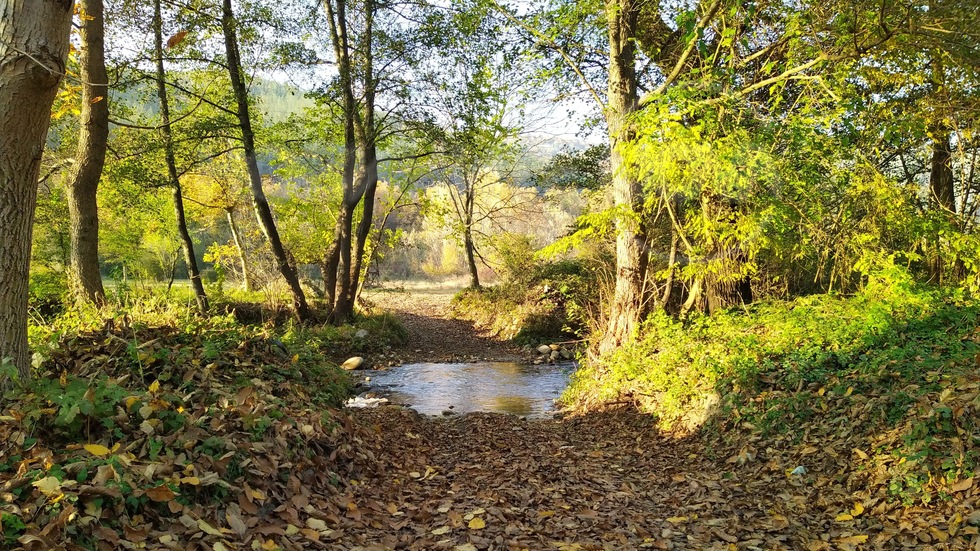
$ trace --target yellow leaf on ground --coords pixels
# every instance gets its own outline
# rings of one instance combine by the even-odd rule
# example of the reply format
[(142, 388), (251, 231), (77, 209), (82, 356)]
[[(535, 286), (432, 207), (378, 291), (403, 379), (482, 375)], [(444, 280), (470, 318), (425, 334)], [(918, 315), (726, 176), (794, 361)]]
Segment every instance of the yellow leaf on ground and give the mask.
[(110, 449), (104, 446), (97, 444), (87, 444), (82, 447), (90, 453), (99, 457), (103, 457), (111, 453)]
[(472, 530), (479, 530), (484, 529), (486, 525), (485, 521), (481, 518), (475, 516), (468, 524), (468, 528)]
[(200, 485), (201, 481), (199, 477), (194, 476), (182, 477), (180, 481), (183, 484), (187, 484), (195, 486)]
[(851, 514), (847, 513), (840, 513), (835, 519), (836, 521), (841, 522), (853, 520), (854, 517)]
[(212, 526), (202, 519), (199, 519), (197, 522), (198, 528), (210, 535), (221, 537), (223, 537), (222, 532)]
[(150, 384), (149, 389), (149, 393), (154, 393), (158, 392), (160, 388), (160, 384), (158, 380), (154, 380), (154, 382)]
[(685, 516), (681, 516), (677, 517), (670, 517), (665, 520), (673, 524), (679, 524), (685, 522), (689, 520), (689, 517)]
[(854, 517), (860, 516), (865, 510), (864, 505), (860, 502), (855, 502), (850, 514)]
[(37, 488), (40, 492), (46, 496), (51, 497), (58, 495), (60, 495), (61, 483), (55, 476), (49, 476), (33, 482), (32, 485)]
[(852, 544), (850, 545), (866, 543), (868, 536), (866, 535), (853, 535), (851, 536), (845, 537), (834, 540), (835, 543), (844, 544)]
[(315, 518), (308, 518), (306, 522), (308, 527), (319, 532), (323, 532), (329, 529), (325, 521)]
[(446, 534), (450, 532), (450, 528), (447, 526), (442, 526), (431, 531), (431, 534), (437, 536)]

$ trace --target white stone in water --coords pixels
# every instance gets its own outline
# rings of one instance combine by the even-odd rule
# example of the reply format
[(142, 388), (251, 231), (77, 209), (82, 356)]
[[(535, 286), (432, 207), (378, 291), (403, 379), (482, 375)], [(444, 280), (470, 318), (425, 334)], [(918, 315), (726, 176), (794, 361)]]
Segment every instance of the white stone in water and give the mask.
[(351, 408), (376, 408), (389, 402), (387, 398), (368, 398), (357, 396), (346, 401), (344, 406)]

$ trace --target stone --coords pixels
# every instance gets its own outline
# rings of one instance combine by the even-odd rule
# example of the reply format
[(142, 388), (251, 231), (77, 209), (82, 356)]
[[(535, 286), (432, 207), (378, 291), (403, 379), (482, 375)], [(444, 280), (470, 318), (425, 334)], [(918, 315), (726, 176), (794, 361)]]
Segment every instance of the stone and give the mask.
[(542, 355), (549, 354), (551, 353), (551, 348), (549, 345), (543, 344), (544, 345), (540, 345), (537, 349), (537, 352)]
[(366, 368), (366, 360), (362, 357), (352, 357), (347, 360), (340, 366), (342, 369), (351, 371)]
[(559, 351), (560, 356), (564, 359), (569, 360), (573, 359), (573, 354), (570, 350), (563, 348)]
[(349, 408), (376, 408), (389, 402), (386, 398), (357, 396), (350, 399), (345, 402), (345, 406)]
[(360, 339), (364, 339), (365, 338), (369, 335), (369, 331), (365, 329), (361, 329), (354, 333), (354, 338)]
[(555, 350), (550, 352), (549, 359), (551, 361), (556, 361), (560, 358), (560, 354), (559, 351)]

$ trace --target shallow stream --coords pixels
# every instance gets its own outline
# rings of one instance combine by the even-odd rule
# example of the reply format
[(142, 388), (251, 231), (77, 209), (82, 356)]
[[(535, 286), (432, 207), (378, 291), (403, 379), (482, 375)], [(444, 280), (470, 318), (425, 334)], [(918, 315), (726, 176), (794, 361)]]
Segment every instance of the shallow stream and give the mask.
[(575, 367), (574, 363), (550, 365), (529, 365), (507, 362), (475, 362), (471, 363), (428, 363), (408, 364), (383, 371), (370, 372), (369, 385), (386, 396), (392, 403), (406, 405), (423, 414), (438, 415), (448, 411), (463, 413), (479, 411), (505, 413), (534, 417), (548, 416), (555, 408), (554, 402), (564, 390)]

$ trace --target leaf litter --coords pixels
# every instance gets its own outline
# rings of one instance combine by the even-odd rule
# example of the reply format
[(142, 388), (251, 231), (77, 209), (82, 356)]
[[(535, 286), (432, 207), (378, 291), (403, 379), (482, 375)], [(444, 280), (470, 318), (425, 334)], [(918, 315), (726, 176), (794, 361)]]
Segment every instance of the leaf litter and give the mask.
[[(722, 431), (683, 435), (662, 432), (653, 417), (625, 409), (545, 421), (482, 413), (431, 419), (397, 407), (351, 412), (314, 405), (310, 381), (290, 376), (295, 358), (283, 357), (257, 339), (245, 340), (210, 359), (197, 342), (179, 342), (167, 330), (149, 330), (139, 338), (153, 349), (183, 356), (137, 378), (118, 358), (126, 355), (126, 340), (114, 335), (89, 336), (52, 361), (47, 377), (67, 390), (79, 380), (91, 384), (81, 399), (95, 401), (101, 376), (123, 390), (110, 398), (112, 423), (77, 412), (70, 430), (56, 422), (67, 405), (52, 406), (31, 395), (5, 405), (0, 415), (0, 547), (16, 549), (326, 549), (362, 551), (390, 549), (503, 550), (739, 549), (980, 549), (976, 503), (980, 493), (971, 472), (952, 464), (933, 469), (928, 455), (905, 454), (907, 427), (940, 422), (946, 431), (929, 445), (955, 451), (942, 457), (965, 457), (976, 452), (977, 377), (939, 378), (936, 391), (923, 393), (900, 424), (885, 425), (873, 416), (886, 397), (854, 391), (801, 390), (822, 413), (784, 434), (765, 435), (736, 416), (721, 425)], [(916, 499), (902, 498), (914, 482)]]

